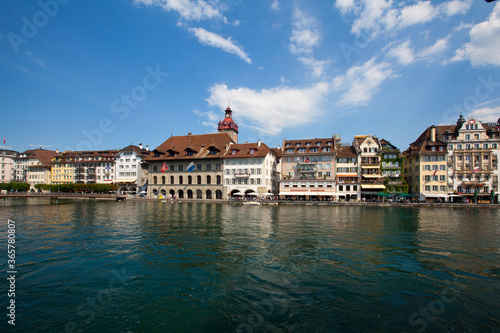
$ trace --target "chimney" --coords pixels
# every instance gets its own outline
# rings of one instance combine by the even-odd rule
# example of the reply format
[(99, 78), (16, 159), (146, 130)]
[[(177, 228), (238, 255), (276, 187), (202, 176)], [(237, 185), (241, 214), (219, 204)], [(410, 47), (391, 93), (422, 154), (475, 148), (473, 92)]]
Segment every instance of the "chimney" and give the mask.
[(146, 145), (146, 150), (149, 151), (149, 147), (150, 146)]
[(187, 136), (188, 134), (188, 136), (192, 135), (192, 132), (188, 132)]
[(143, 144), (141, 143), (139, 143), (139, 148), (142, 149), (143, 149)]
[(59, 154), (59, 149), (56, 149), (56, 153)]
[(261, 140), (259, 139), (257, 143), (258, 147), (262, 146), (261, 145)]
[(279, 150), (281, 150), (281, 145), (278, 145), (277, 148)]
[(433, 125), (430, 130), (430, 140), (431, 142), (435, 142), (436, 140), (436, 127)]

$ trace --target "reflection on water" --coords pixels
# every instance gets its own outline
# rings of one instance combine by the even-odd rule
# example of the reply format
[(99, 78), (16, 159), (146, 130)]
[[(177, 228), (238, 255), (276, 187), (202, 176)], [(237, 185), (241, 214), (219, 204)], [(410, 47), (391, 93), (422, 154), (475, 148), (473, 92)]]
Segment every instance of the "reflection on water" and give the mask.
[[(50, 205), (46, 199), (10, 199), (0, 209), (0, 217), (4, 222), (9, 217), (17, 222), (17, 324), (13, 331), (30, 332), (241, 332), (500, 332), (500, 308), (497, 301), (500, 295), (500, 228), (499, 209), (479, 209), (324, 206), (233, 206), (229, 205), (149, 202), (63, 202)], [(3, 222), (0, 238), (4, 245), (7, 239), (6, 226)]]

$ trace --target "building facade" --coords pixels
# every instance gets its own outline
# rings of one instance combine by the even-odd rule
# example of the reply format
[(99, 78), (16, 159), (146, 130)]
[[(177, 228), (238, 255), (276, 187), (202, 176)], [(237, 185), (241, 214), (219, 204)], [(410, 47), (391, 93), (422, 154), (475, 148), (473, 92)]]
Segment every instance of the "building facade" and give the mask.
[(53, 157), (57, 155), (56, 151), (41, 149), (36, 149), (34, 150), (29, 150), (22, 153), (14, 159), (14, 163), (15, 181), (20, 182), (26, 182), (30, 184), (31, 190), (34, 190), (34, 186), (38, 184), (51, 184), (51, 161)]
[(277, 196), (279, 191), (279, 176), (278, 172), (279, 162), (279, 152), (270, 148), (259, 140), (258, 143), (231, 144), (228, 149), (223, 158), (224, 164), (224, 184), (228, 197), (253, 196), (257, 198)]
[(361, 200), (361, 191), (359, 173), (359, 165), (358, 154), (353, 146), (343, 146), (337, 148), (336, 157), (336, 179), (338, 198), (341, 201), (346, 201)]
[(144, 159), (149, 165), (148, 182), (148, 197), (190, 199), (227, 199), (227, 194), (224, 188), (223, 179), (223, 157), (231, 144), (235, 143), (228, 133), (222, 132), (216, 134), (194, 135), (190, 133), (185, 136), (175, 136), (171, 137), (151, 152), (149, 156)]
[(335, 138), (293, 140), (284, 140), (283, 143), (281, 165), (281, 178), (279, 190), (279, 195), (281, 199), (295, 200), (336, 200), (335, 159), (336, 154), (335, 145)]
[(52, 180), (54, 184), (80, 183), (83, 184), (113, 184), (115, 177), (115, 157), (119, 151), (115, 150), (104, 150), (100, 151), (66, 151), (57, 155), (51, 160), (52, 174)]
[(0, 149), (0, 183), (8, 183), (14, 181), (15, 177), (14, 173), (15, 171), (15, 164), (14, 159), (19, 156), (19, 153), (15, 151), (6, 149)]
[(386, 140), (380, 140), (381, 150), (381, 173), (384, 179), (384, 184), (386, 187), (386, 193), (396, 196), (403, 193), (408, 194), (408, 187), (405, 183), (403, 177), (403, 159), (399, 149)]
[(448, 194), (456, 201), (471, 201), (476, 194), (480, 201), (488, 202), (492, 190), (498, 194), (498, 180), (499, 176), (498, 161), (498, 157), (500, 153), (500, 142), (498, 126), (500, 124), (500, 120), (496, 123), (491, 124), (483, 123), (474, 117), (469, 117), (466, 121), (461, 114), (456, 125), (446, 126), (438, 126), (436, 130), (438, 138), (447, 144), (448, 155), (447, 160), (449, 169), (447, 174), (448, 186)]
[(353, 146), (355, 149), (358, 156), (359, 166), (359, 171), (361, 191), (361, 200), (369, 200), (378, 198), (377, 193), (383, 192), (386, 188), (384, 184), (384, 179), (381, 173), (381, 146), (379, 140), (375, 137), (371, 135), (360, 135), (354, 137)]
[(148, 176), (148, 169), (147, 164), (142, 160), (145, 158), (151, 153), (147, 146), (145, 149), (141, 143), (139, 146), (130, 145), (120, 150), (115, 157), (115, 167), (116, 173), (114, 181), (118, 187), (118, 193), (123, 194), (129, 194), (133, 195), (146, 192), (147, 194)]
[(447, 144), (439, 139), (436, 126), (431, 126), (424, 131), (415, 142), (411, 143), (409, 148), (403, 154), (404, 158), (404, 178), (408, 185), (409, 194), (412, 194), (413, 199), (424, 201), (444, 201), (449, 199), (448, 193)]

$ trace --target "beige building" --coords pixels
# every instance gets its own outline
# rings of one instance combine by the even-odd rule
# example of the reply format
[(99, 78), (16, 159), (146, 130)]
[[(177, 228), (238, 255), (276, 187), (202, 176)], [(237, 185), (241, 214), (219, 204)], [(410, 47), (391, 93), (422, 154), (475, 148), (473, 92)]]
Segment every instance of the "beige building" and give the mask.
[(304, 200), (336, 200), (335, 159), (336, 154), (335, 145), (335, 138), (293, 140), (284, 140), (283, 143), (281, 165), (281, 176), (279, 195), (281, 199)]
[(51, 184), (51, 165), (50, 163), (53, 157), (57, 155), (56, 151), (41, 149), (37, 149), (33, 150), (29, 150), (22, 153), (14, 159), (14, 163), (15, 181), (22, 182), (26, 182), (30, 184), (32, 191), (35, 185), (40, 184)]
[(6, 149), (0, 149), (0, 183), (8, 183), (14, 181), (14, 175), (15, 167), (14, 158), (20, 156), (18, 152)]
[(336, 159), (336, 175), (338, 198), (342, 201), (346, 201), (359, 200), (361, 197), (361, 190), (358, 172), (359, 172), (359, 167), (358, 154), (353, 146), (343, 146), (337, 148)]
[(448, 152), (446, 143), (438, 139), (436, 126), (431, 126), (425, 130), (415, 142), (411, 143), (409, 148), (402, 154), (405, 158), (404, 163), (404, 178), (409, 186), (409, 193), (415, 199), (429, 201), (433, 201), (448, 200), (448, 181), (447, 158)]
[(229, 133), (222, 132), (215, 134), (195, 135), (175, 136), (171, 137), (153, 151), (144, 161), (149, 164), (149, 176), (148, 197), (166, 198), (175, 197), (179, 199), (227, 199), (227, 194), (224, 189), (223, 178), (223, 157), (231, 144), (235, 143)]

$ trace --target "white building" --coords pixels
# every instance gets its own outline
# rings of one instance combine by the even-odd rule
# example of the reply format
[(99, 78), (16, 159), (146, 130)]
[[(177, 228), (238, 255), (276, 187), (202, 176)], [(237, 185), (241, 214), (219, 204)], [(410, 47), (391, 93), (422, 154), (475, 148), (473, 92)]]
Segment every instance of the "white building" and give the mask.
[(499, 175), (498, 162), (498, 158), (500, 154), (500, 144), (499, 131), (500, 121), (496, 124), (487, 124), (483, 123), (474, 117), (469, 117), (466, 121), (461, 114), (456, 126), (437, 126), (437, 133), (441, 140), (447, 143), (448, 153), (448, 191), (450, 195), (457, 195), (463, 198), (472, 197), (476, 191), (481, 199), (488, 200), (492, 189), (498, 194), (498, 181)]
[(143, 191), (147, 192), (148, 178), (148, 168), (146, 163), (143, 163), (143, 159), (149, 155), (150, 153), (147, 145), (145, 150), (141, 144), (138, 146), (131, 145), (120, 150), (118, 154), (115, 157), (115, 166), (116, 174), (114, 182), (118, 185), (118, 193), (123, 194), (137, 194)]
[(277, 196), (279, 189), (279, 150), (272, 149), (260, 141), (256, 143), (231, 144), (223, 157), (224, 169), (224, 187), (229, 197), (248, 196), (262, 197), (271, 196)]
[(15, 167), (14, 158), (18, 157), (19, 153), (15, 151), (4, 149), (0, 149), (0, 183), (8, 183), (14, 180), (14, 175)]

